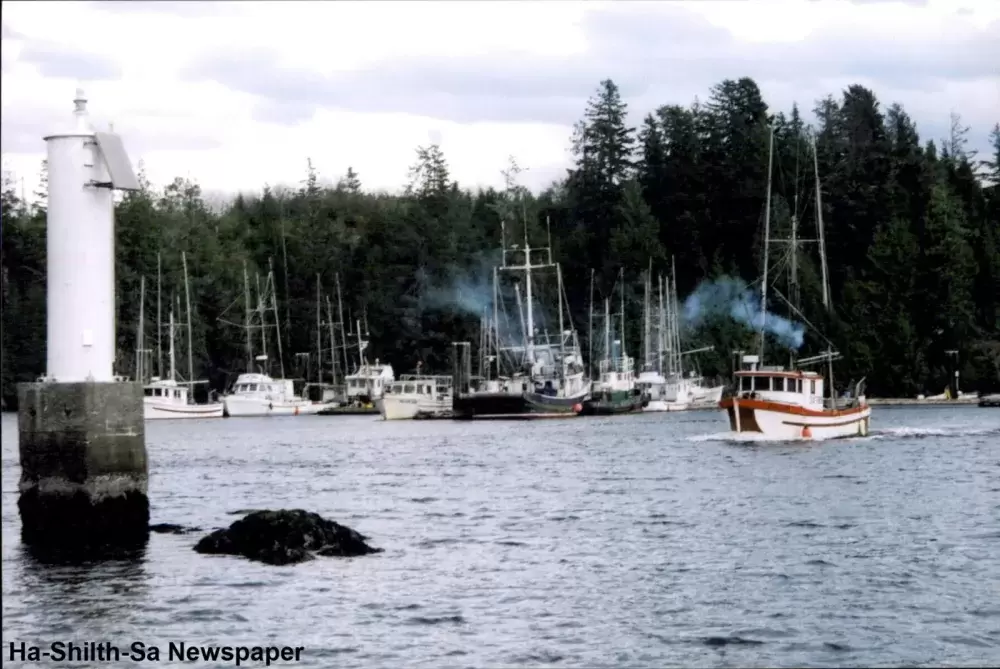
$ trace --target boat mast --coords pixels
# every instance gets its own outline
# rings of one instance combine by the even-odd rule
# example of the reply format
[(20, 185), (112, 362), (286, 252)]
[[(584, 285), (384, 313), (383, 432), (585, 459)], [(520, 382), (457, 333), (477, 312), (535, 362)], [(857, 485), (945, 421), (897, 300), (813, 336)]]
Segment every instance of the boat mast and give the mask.
[(322, 348), (321, 339), (322, 335), (321, 288), (321, 283), (320, 274), (316, 273), (316, 310), (317, 332), (316, 336), (317, 344), (317, 382), (321, 387), (322, 383)]
[(671, 258), (671, 274), (672, 276), (670, 297), (672, 306), (673, 320), (673, 330), (672, 335), (674, 339), (673, 344), (675, 348), (677, 371), (678, 375), (683, 377), (683, 365), (680, 335), (680, 314), (678, 297), (677, 292), (676, 265), (674, 255)]
[(163, 377), (162, 336), (162, 311), (161, 302), (162, 280), (162, 267), (161, 254), (158, 250), (157, 257), (157, 351), (157, 372), (159, 377)]
[(252, 332), (251, 325), (252, 321), (251, 306), (251, 297), (246, 262), (244, 259), (243, 266), (244, 290), (245, 314), (245, 322), (244, 329), (246, 329), (248, 362), (247, 371), (253, 373), (253, 353)]
[(673, 309), (670, 288), (670, 277), (668, 275), (661, 277), (662, 285), (662, 289), (665, 294), (664, 319), (664, 332), (663, 337), (667, 350), (667, 375), (673, 375), (676, 371), (676, 352), (674, 344), (673, 329)]
[(768, 169), (766, 193), (764, 243), (763, 256), (763, 268), (761, 284), (761, 316), (759, 353), (761, 365), (764, 361), (765, 337), (765, 331), (767, 308), (768, 271), (769, 263), (770, 227), (770, 219), (772, 188), (773, 151), (774, 135), (773, 126), (770, 129)]
[(140, 383), (145, 383), (144, 356), (144, 309), (145, 287), (145, 278), (143, 274), (140, 281), (140, 308), (137, 332), (136, 361), (136, 381)]
[(593, 377), (593, 314), (594, 292), (594, 277), (595, 271), (592, 267), (591, 274), (590, 289), (589, 312), (588, 354), (588, 359), (589, 375), (592, 381)]
[[(189, 283), (188, 279), (186, 259), (186, 252), (182, 252), (182, 264), (184, 277), (187, 323), (187, 345), (189, 382), (194, 383), (193, 366), (192, 343), (192, 328), (191, 307)], [(190, 393), (188, 397), (189, 402), (193, 399)]]
[[(798, 259), (799, 251), (798, 228), (798, 220), (797, 216), (799, 199), (799, 150), (800, 142), (797, 134), (796, 139), (796, 160), (793, 201), (793, 207), (791, 216), (790, 265), (790, 318), (796, 318), (796, 312), (800, 307), (800, 292), (798, 280)], [(791, 348), (789, 358), (790, 363), (789, 368), (794, 370), (796, 363), (797, 351)]]
[(257, 310), (260, 322), (260, 328), (262, 340), (262, 349), (265, 363), (264, 368), (265, 373), (269, 373), (269, 360), (267, 356), (266, 329), (266, 313), (264, 307), (264, 297), (261, 291), (260, 278), (259, 272), (255, 275), (257, 287)]
[(279, 362), (279, 367), (281, 374), (281, 378), (285, 379), (285, 372), (283, 364), (283, 354), (280, 333), (280, 319), (276, 297), (275, 282), (273, 268), (273, 259), (269, 257), (269, 278), (268, 282), (271, 288), (271, 299), (273, 312), (275, 316), (276, 336), (276, 341), (278, 350)]
[(495, 349), (494, 352), (496, 359), (496, 378), (499, 379), (501, 375), (500, 345), (498, 315), (498, 269), (494, 265), (493, 272), (493, 325), (492, 329), (494, 342), (493, 343)]
[[(822, 300), (825, 310), (829, 313), (831, 309), (827, 260), (825, 242), (825, 235), (822, 211), (822, 202), (821, 187), (818, 168), (818, 160), (815, 141), (815, 135), (811, 139), (812, 146), (816, 202), (818, 236), (820, 252), (822, 283)], [(833, 365), (833, 353), (828, 343), (827, 352), (829, 377), (828, 382), (832, 408), (837, 409), (836, 395), (834, 390)]]
[(608, 367), (612, 358), (611, 339), (610, 324), (611, 326), (610, 307), (610, 300), (606, 297), (604, 301), (605, 307), (605, 352), (604, 357), (605, 367)]
[(345, 324), (341, 291), (339, 272), (335, 275), (337, 295), (338, 307), (338, 312), (341, 336), (340, 340), (343, 345), (343, 354), (344, 372), (345, 376), (349, 374), (349, 364), (347, 348), (347, 337), (345, 329)]
[(646, 272), (644, 278), (644, 294), (643, 317), (643, 369), (651, 368), (650, 354), (651, 356), (651, 348), (650, 337), (651, 333), (650, 302), (651, 274), (652, 259), (650, 259), (649, 268)]
[[(284, 202), (283, 193), (278, 197), (279, 209), (279, 218), (281, 233), (281, 240), (283, 260), (284, 287), (286, 298), (286, 320), (285, 324), (286, 338), (290, 337), (291, 326), (290, 319), (290, 300), (289, 282), (284, 214)], [(275, 317), (276, 325), (279, 321), (277, 308), (275, 305)]]
[(362, 343), (360, 331), (360, 319), (356, 319), (356, 336), (359, 352), (359, 373), (365, 365), (364, 357), (363, 352), (364, 349)]
[(331, 353), (331, 373), (332, 383), (335, 387), (338, 383), (336, 369), (337, 363), (335, 351), (335, 328), (332, 313), (332, 307), (329, 296), (325, 296), (327, 308), (328, 323)]
[(662, 275), (658, 275), (658, 284), (659, 302), (658, 317), (657, 340), (657, 370), (661, 377), (663, 376), (663, 362), (666, 327), (664, 307), (663, 283), (663, 279)]
[(524, 218), (525, 262), (526, 290), (526, 351), (529, 362), (533, 369), (535, 363), (534, 348), (534, 328), (533, 305), (532, 283), (531, 268), (531, 251), (529, 243), (527, 220)]
[(620, 312), (619, 317), (620, 327), (619, 336), (620, 340), (619, 351), (619, 362), (620, 370), (623, 374), (625, 370), (626, 347), (625, 342), (625, 304), (624, 281), (624, 270), (622, 267), (619, 274), (620, 288)]
[(176, 378), (175, 367), (174, 324), (174, 313), (172, 307), (169, 311), (169, 379), (174, 382)]

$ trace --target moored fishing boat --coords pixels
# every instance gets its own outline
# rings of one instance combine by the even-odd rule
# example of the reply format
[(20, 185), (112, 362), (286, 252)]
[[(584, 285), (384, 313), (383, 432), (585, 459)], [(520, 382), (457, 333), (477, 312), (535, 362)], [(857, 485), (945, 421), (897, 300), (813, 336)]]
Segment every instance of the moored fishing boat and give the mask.
[(419, 415), (428, 417), (450, 413), (452, 409), (452, 377), (443, 375), (416, 375), (404, 375), (389, 385), (382, 396), (375, 401), (383, 420), (396, 420), (411, 419)]

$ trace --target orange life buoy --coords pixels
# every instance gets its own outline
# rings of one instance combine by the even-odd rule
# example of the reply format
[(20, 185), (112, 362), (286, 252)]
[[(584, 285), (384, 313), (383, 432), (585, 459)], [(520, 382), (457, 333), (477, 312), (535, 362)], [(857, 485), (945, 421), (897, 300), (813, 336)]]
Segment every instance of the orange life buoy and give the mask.
[(803, 439), (809, 439), (812, 437), (811, 430), (808, 426), (803, 426), (802, 428), (801, 435)]

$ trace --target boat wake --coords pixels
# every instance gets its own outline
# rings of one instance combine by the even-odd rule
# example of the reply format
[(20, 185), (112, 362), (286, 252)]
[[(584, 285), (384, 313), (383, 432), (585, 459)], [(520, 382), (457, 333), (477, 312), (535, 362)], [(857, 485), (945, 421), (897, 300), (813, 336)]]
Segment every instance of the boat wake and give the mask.
[[(835, 441), (860, 442), (884, 439), (917, 438), (962, 438), (984, 436), (1000, 436), (1000, 428), (926, 428), (897, 427), (874, 430), (866, 437), (851, 437), (840, 439), (829, 439)], [(768, 443), (804, 443), (828, 440), (820, 438), (789, 440), (757, 433), (744, 433), (720, 432), (709, 434), (694, 435), (687, 438), (688, 442)]]

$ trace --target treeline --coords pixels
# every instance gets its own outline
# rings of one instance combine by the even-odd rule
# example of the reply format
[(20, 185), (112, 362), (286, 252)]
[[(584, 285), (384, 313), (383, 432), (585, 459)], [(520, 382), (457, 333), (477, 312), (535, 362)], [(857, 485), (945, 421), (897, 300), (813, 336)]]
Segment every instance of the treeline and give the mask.
[[(240, 196), (220, 213), (207, 208), (197, 184), (177, 179), (160, 193), (147, 186), (117, 204), (118, 372), (133, 374), (142, 276), (146, 276), (146, 332), (153, 332), (157, 253), (162, 255), (163, 304), (183, 303), (181, 252), (186, 252), (191, 288), (195, 374), (221, 389), (247, 366), (244, 333), (226, 321), (241, 321), (245, 263), (251, 279), (274, 268), (286, 373), (316, 376), (305, 364), (316, 347), (316, 276), (320, 277), (324, 304), (340, 277), (346, 321), (361, 321), (371, 343), (366, 354), (391, 362), (399, 374), (415, 369), (448, 371), (453, 340), (478, 341), (479, 314), (458, 296), (449, 305), (426, 297), (459, 278), (479, 274), (500, 245), (501, 217), (506, 220), (508, 243), (522, 238), (525, 219), (534, 245), (544, 243), (549, 230), (579, 333), (586, 340), (591, 271), (596, 270), (598, 295), (608, 295), (624, 271), (632, 330), (626, 334), (631, 352), (639, 352), (642, 271), (667, 272), (675, 262), (681, 301), (706, 280), (739, 278), (750, 285), (760, 277), (770, 139), (774, 141), (770, 234), (787, 239), (795, 219), (799, 238), (817, 239), (816, 197), (820, 193), (833, 311), (822, 309), (821, 272), (814, 242), (797, 253), (798, 286), (787, 284), (788, 252), (771, 256), (775, 313), (790, 315), (778, 296), (799, 297), (801, 313), (844, 354), (837, 385), (866, 375), (870, 394), (886, 396), (941, 392), (949, 381), (954, 350), (965, 391), (1000, 386), (1000, 125), (993, 131), (993, 156), (976, 156), (967, 150), (966, 130), (955, 115), (948, 139), (924, 142), (901, 105), (882, 110), (873, 92), (857, 85), (817, 103), (818, 127), (806, 128), (797, 110), (769, 111), (755, 82), (747, 78), (719, 83), (704, 103), (658, 108), (636, 129), (628, 127), (626, 107), (613, 81), (602, 82), (573, 133), (574, 167), (563, 180), (536, 196), (517, 185), (517, 165), (509, 165), (507, 189), (470, 192), (454, 182), (439, 146), (420, 147), (403, 194), (368, 194), (352, 170), (333, 188), (321, 187), (312, 166), (297, 191), (265, 188), (259, 197)], [(2, 393), (7, 406), (14, 404), (16, 383), (36, 378), (45, 369), (45, 209), (21, 202), (12, 183), (3, 187), (3, 344)], [(755, 333), (723, 313), (707, 318), (701, 313), (685, 335), (690, 346), (715, 346), (698, 360), (705, 375), (728, 375), (734, 350), (750, 348)], [(827, 346), (809, 330), (801, 356)], [(815, 184), (812, 143), (821, 189)]]

